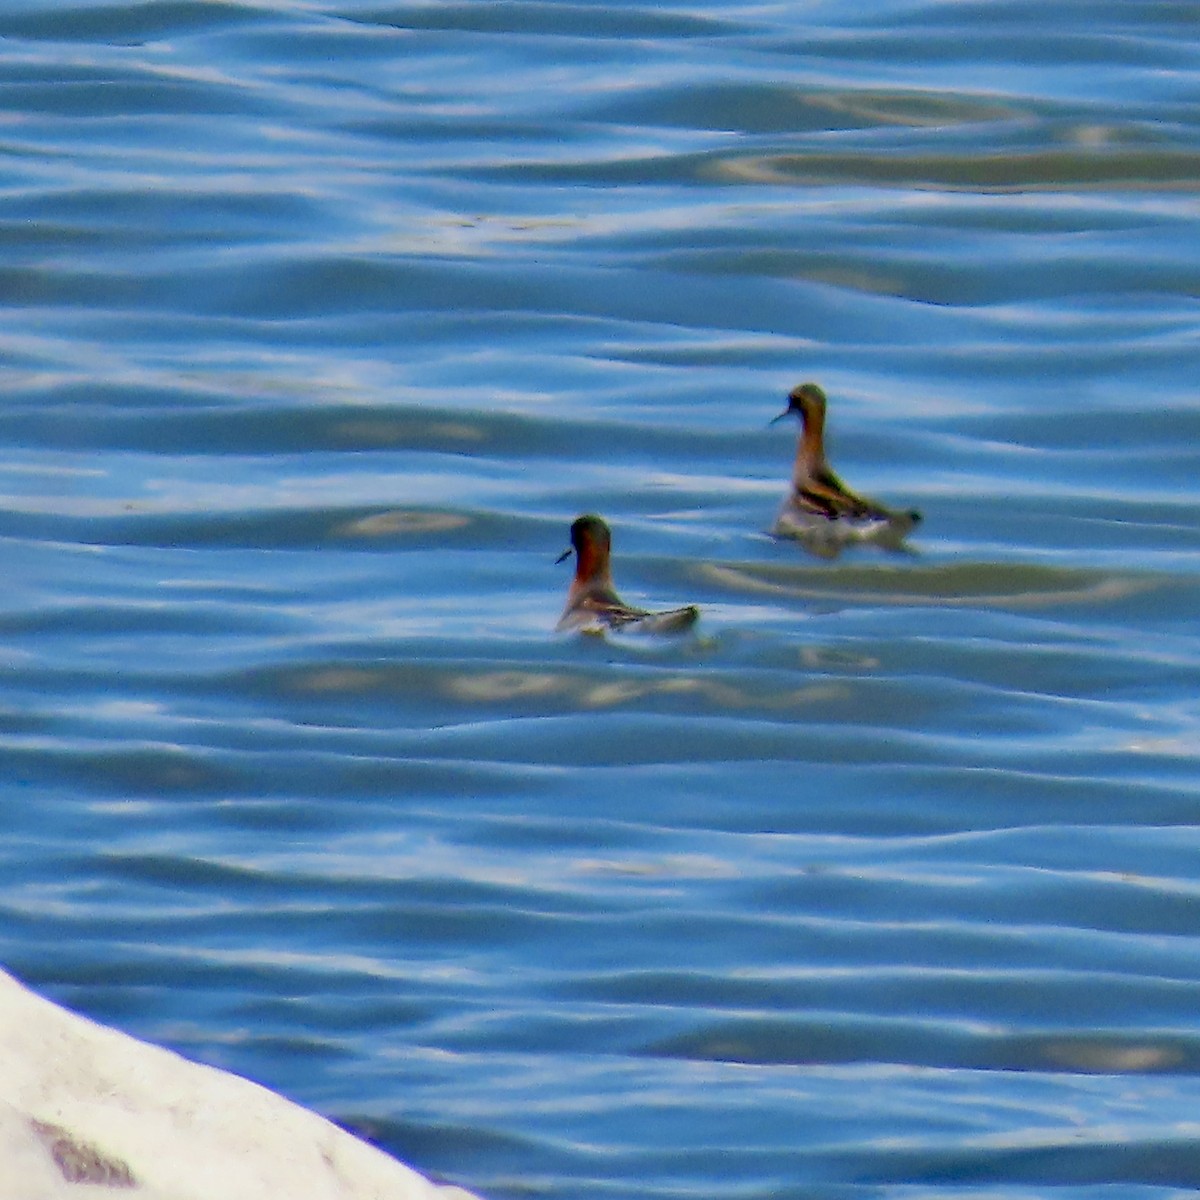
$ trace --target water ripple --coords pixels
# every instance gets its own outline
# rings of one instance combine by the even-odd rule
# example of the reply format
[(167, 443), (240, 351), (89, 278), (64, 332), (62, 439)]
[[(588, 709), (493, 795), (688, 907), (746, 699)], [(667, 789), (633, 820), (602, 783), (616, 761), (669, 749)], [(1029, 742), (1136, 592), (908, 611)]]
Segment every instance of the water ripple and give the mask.
[[(1195, 36), (1179, 6), (988, 3), (663, 8), (642, 3), (28, 3), (0, 12), (6, 177), (0, 190), (1, 534), (9, 577), (0, 607), (0, 737), (8, 836), (0, 847), (0, 960), (58, 1000), (288, 1092), (427, 1170), (491, 1196), (751, 1197), (963, 1194), (1166, 1197), (1195, 1185), (1196, 979), (1197, 550)], [(796, 430), (767, 423), (807, 378), (827, 388), (831, 460), (855, 488), (926, 516), (910, 554), (815, 560), (765, 534), (787, 487)], [(554, 636), (570, 569), (554, 563), (575, 515), (595, 510), (613, 525), (617, 587), (634, 603), (702, 607), (695, 636), (669, 641)]]

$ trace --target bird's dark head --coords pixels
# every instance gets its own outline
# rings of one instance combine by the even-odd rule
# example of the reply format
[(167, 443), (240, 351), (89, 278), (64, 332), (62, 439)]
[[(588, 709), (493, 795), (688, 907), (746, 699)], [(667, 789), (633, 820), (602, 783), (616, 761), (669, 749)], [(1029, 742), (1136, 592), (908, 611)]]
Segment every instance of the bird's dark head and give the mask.
[(811, 420), (819, 423), (823, 422), (827, 401), (826, 395), (821, 387), (814, 383), (808, 382), (793, 388), (788, 397), (788, 407), (771, 422), (772, 424), (794, 414), (800, 417), (803, 423), (808, 424)]
[(555, 560), (562, 563), (574, 550), (581, 564), (599, 559), (606, 559), (611, 546), (611, 532), (605, 521), (597, 515), (588, 514), (579, 517), (572, 523), (570, 533), (570, 546)]

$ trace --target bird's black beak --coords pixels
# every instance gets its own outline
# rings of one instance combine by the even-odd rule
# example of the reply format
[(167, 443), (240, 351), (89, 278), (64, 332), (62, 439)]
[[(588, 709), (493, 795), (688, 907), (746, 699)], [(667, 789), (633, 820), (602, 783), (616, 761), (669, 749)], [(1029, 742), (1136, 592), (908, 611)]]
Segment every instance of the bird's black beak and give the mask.
[(569, 546), (561, 555), (556, 558), (555, 563), (556, 565), (561, 563), (567, 559), (573, 552), (573, 547)]
[(792, 410), (790, 407), (768, 422), (768, 427), (772, 426), (775, 424), (791, 415)]

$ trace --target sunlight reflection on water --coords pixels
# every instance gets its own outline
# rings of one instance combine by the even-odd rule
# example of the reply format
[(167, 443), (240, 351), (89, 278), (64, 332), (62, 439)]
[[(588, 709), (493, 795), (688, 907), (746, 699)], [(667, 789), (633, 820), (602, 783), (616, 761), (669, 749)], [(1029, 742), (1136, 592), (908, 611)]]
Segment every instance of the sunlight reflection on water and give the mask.
[[(269, 1084), (371, 1134), (390, 1151), (491, 1197), (878, 1195), (1026, 1197), (1118, 1187), (1154, 1200), (1197, 1186), (1195, 1013), (1198, 489), (1195, 30), (1183, 6), (890, 5), (660, 9), (633, 4), (139, 5), (29, 3), (0, 13), (7, 183), (0, 189), (5, 557), (3, 963), (58, 1000)], [(765, 535), (786, 488), (795, 440), (766, 425), (803, 379), (829, 390), (833, 462), (868, 493), (925, 513), (905, 555), (856, 546), (829, 562)], [(611, 522), (621, 594), (701, 606), (695, 635), (675, 640), (553, 636), (570, 577), (553, 564), (573, 518), (588, 511)]]

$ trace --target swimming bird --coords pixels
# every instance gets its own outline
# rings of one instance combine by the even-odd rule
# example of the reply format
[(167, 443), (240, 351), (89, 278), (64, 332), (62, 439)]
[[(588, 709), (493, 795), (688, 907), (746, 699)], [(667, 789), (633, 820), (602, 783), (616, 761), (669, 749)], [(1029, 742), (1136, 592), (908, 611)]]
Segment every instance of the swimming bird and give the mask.
[(556, 561), (560, 563), (575, 552), (576, 568), (564, 611), (557, 627), (559, 631), (571, 629), (597, 629), (605, 626), (624, 631), (659, 633), (676, 633), (688, 630), (699, 617), (699, 609), (693, 605), (667, 611), (652, 612), (625, 604), (615, 592), (610, 566), (611, 532), (605, 521), (596, 515), (579, 516), (571, 525), (570, 538), (571, 544)]
[(823, 445), (827, 398), (820, 386), (810, 382), (799, 385), (789, 393), (787, 409), (772, 421), (771, 425), (795, 413), (801, 420), (801, 433), (793, 470), (792, 487), (779, 512), (772, 531), (776, 536), (797, 539), (817, 554), (832, 558), (849, 542), (869, 542), (894, 549), (921, 520), (919, 511), (895, 512), (850, 490), (830, 467)]

